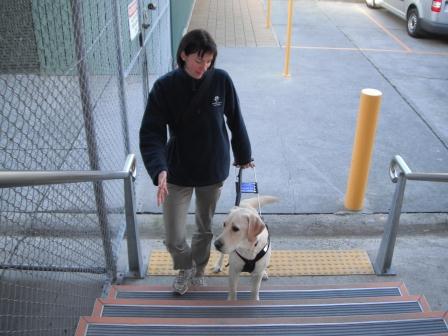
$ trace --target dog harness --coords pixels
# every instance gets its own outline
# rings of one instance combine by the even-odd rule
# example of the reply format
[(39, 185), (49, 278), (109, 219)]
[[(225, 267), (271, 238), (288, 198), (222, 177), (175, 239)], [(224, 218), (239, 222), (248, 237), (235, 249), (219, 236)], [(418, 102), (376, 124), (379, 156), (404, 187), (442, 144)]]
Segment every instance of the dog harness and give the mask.
[(268, 235), (268, 242), (264, 248), (259, 252), (253, 260), (249, 260), (245, 258), (238, 253), (239, 252), (235, 250), (236, 254), (244, 261), (244, 266), (242, 270), (242, 272), (246, 272), (251, 273), (254, 271), (255, 267), (257, 261), (264, 257), (268, 250), (270, 245), (270, 238)]
[[(235, 206), (239, 206), (241, 198), (241, 193), (253, 193), (257, 194), (258, 198), (258, 213), (262, 219), (259, 197), (258, 192), (258, 185), (255, 171), (255, 167), (252, 167), (254, 174), (255, 182), (242, 182), (242, 168), (240, 168), (237, 176), (236, 183), (236, 195)], [(237, 250), (235, 250), (236, 254), (244, 261), (244, 266), (241, 272), (246, 272), (251, 273), (254, 271), (256, 264), (260, 259), (264, 257), (268, 250), (270, 245), (270, 241), (269, 230), (266, 224), (266, 228), (268, 231), (268, 241), (266, 245), (256, 256), (253, 260), (249, 260), (240, 255)]]

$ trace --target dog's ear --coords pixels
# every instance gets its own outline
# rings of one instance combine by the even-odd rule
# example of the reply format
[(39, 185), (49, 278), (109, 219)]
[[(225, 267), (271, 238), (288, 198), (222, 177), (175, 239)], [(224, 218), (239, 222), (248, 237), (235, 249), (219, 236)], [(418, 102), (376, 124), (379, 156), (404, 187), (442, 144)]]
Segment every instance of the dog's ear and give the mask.
[(261, 219), (258, 215), (253, 214), (249, 215), (248, 235), (248, 239), (251, 243), (256, 241), (258, 234), (259, 234), (264, 230), (265, 226), (264, 222)]

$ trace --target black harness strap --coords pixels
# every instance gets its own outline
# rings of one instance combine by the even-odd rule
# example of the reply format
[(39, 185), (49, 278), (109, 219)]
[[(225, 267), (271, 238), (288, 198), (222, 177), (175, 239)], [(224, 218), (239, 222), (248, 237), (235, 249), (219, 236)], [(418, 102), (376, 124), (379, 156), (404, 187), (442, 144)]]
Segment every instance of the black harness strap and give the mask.
[(268, 242), (264, 248), (259, 252), (253, 260), (251, 260), (247, 259), (240, 255), (237, 250), (235, 250), (236, 254), (244, 261), (244, 266), (242, 270), (242, 272), (246, 272), (251, 273), (254, 271), (256, 263), (257, 262), (262, 258), (264, 257), (268, 250), (270, 245), (270, 237), (268, 234)]

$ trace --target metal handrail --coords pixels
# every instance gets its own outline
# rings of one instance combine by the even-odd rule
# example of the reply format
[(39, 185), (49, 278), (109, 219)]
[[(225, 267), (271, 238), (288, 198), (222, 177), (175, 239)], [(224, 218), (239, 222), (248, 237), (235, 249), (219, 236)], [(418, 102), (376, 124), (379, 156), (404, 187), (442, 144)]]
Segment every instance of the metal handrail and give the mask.
[(405, 188), (407, 179), (408, 180), (438, 182), (448, 182), (448, 173), (414, 173), (404, 160), (400, 155), (396, 155), (391, 160), (389, 168), (389, 174), (392, 182), (397, 184), (394, 195), (391, 208), (389, 212), (388, 219), (385, 225), (384, 231), (380, 246), (373, 266), (376, 274), (379, 275), (395, 275), (395, 272), (391, 268), (394, 249), (397, 235), (404, 195)]
[(71, 183), (90, 182), (119, 179), (124, 179), (130, 176), (135, 177), (136, 175), (136, 163), (135, 154), (131, 154), (127, 156), (124, 167), (122, 171), (0, 171), (0, 188), (7, 188), (33, 186)]
[(448, 173), (413, 173), (412, 171), (402, 157), (397, 154), (391, 161), (389, 171), (390, 176), (393, 183), (397, 183), (400, 174), (404, 174), (407, 180), (429, 181), (436, 182), (448, 182)]
[[(129, 271), (139, 278), (144, 278), (144, 271), (140, 249), (140, 241), (136, 218), (136, 210), (134, 198), (134, 182), (136, 175), (136, 159), (135, 154), (128, 154), (122, 171), (0, 171), (0, 188), (8, 188), (60, 184), (86, 182), (95, 182), (120, 179), (124, 181), (124, 190), (126, 223)], [(107, 234), (103, 232), (107, 239), (104, 240), (105, 244), (111, 244), (110, 238)], [(79, 271), (79, 268), (67, 268), (63, 271)], [(112, 265), (108, 265), (108, 271), (116, 269)], [(11, 265), (3, 265), (3, 267), (11, 268)]]

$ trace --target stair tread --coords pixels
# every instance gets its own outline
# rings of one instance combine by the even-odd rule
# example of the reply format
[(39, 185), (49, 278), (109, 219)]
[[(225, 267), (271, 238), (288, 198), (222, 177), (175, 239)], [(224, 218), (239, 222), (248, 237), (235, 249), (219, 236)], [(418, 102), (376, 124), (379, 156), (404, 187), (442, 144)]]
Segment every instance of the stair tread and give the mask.
[(390, 335), (448, 335), (448, 312), (432, 312), (423, 295), (410, 295), (403, 282), (377, 282), (329, 285), (289, 285), (285, 286), (265, 285), (260, 292), (261, 301), (240, 298), (249, 297), (250, 286), (241, 286), (238, 293), (240, 300), (227, 301), (227, 286), (205, 287), (193, 287), (184, 296), (174, 295), (171, 286), (149, 285), (113, 285), (108, 297), (97, 299), (92, 316), (81, 317), (75, 336), (136, 335), (173, 335), (181, 333), (185, 335), (250, 335), (267, 334), (290, 335), (304, 334), (309, 335)]
[(149, 305), (158, 306), (158, 305), (191, 307), (198, 306), (207, 306), (211, 307), (216, 306), (230, 307), (239, 306), (265, 306), (288, 305), (303, 305), (326, 304), (366, 303), (379, 302), (398, 302), (417, 301), (425, 303), (426, 299), (423, 295), (407, 295), (405, 296), (384, 296), (364, 298), (364, 297), (335, 298), (321, 299), (310, 299), (296, 300), (292, 299), (288, 300), (262, 300), (258, 301), (252, 300), (178, 300), (170, 300), (140, 299), (102, 298), (97, 299), (98, 304), (109, 305)]
[(267, 301), (237, 301), (183, 300), (179, 301), (169, 300), (153, 300), (149, 301), (122, 299), (98, 299), (95, 304), (94, 310), (92, 315), (96, 316), (125, 317), (157, 317), (161, 318), (174, 317), (191, 317), (206, 318), (229, 317), (238, 318), (243, 315), (248, 318), (261, 317), (267, 318), (284, 316), (288, 317), (337, 316), (387, 314), (431, 311), (424, 297), (420, 296), (408, 296), (406, 297), (390, 297), (372, 298), (330, 299)]
[(244, 335), (265, 334), (271, 330), (280, 331), (282, 335), (292, 335), (302, 332), (307, 332), (311, 335), (321, 335), (325, 332), (335, 335), (395, 335), (399, 334), (418, 335), (429, 334), (448, 335), (447, 318), (448, 312), (425, 312), (421, 313), (407, 313), (399, 314), (333, 317), (288, 317), (239, 319), (229, 318), (200, 319), (196, 318), (122, 318), (100, 317), (81, 317), (76, 336), (85, 335), (114, 335), (110, 332), (132, 332), (132, 335), (168, 335), (177, 333), (181, 331), (183, 335), (202, 335), (213, 334), (228, 335)]
[[(299, 298), (340, 297), (398, 296), (409, 295), (408, 291), (403, 282), (372, 282), (360, 284), (324, 285), (317, 286), (313, 285), (286, 285), (281, 286), (269, 285), (264, 285), (260, 291), (260, 299), (291, 298)], [(171, 286), (139, 285), (114, 285), (109, 292), (109, 297), (116, 298), (123, 298), (184, 299), (188, 300), (203, 299), (226, 299), (228, 289), (226, 286), (204, 287), (192, 287), (187, 293), (182, 296), (176, 295), (172, 290)], [(239, 299), (249, 299), (250, 286), (240, 286), (238, 293)]]

